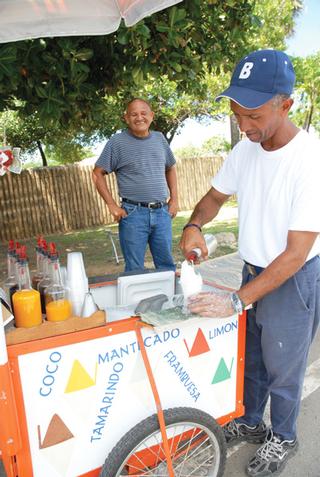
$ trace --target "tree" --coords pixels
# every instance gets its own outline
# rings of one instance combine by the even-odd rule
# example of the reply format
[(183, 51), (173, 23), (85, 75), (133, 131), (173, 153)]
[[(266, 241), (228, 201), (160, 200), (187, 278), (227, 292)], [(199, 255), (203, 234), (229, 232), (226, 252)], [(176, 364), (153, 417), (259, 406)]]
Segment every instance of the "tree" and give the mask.
[(48, 156), (51, 163), (70, 163), (78, 161), (89, 155), (90, 153), (86, 146), (90, 145), (93, 140), (92, 134), (86, 135), (77, 128), (71, 129), (63, 129), (59, 127), (49, 127), (41, 122), (38, 116), (34, 114), (24, 118), (20, 118), (17, 111), (7, 111), (0, 114), (0, 130), (5, 142), (13, 146), (20, 147), (22, 151), (22, 156), (32, 154), (38, 149), (41, 157), (43, 166), (48, 166)]
[(294, 59), (294, 64), (296, 75), (296, 90), (298, 98), (298, 106), (293, 115), (295, 122), (300, 126), (309, 131), (311, 124), (320, 132), (320, 50), (316, 54), (308, 56), (304, 58), (298, 57)]
[(155, 114), (152, 128), (162, 132), (170, 143), (177, 131), (182, 127), (185, 119), (192, 117), (204, 121), (213, 114), (214, 102), (206, 88), (204, 86), (202, 94), (199, 89), (198, 96), (189, 94), (179, 90), (177, 83), (164, 76), (157, 80), (149, 77), (142, 87), (130, 86), (114, 95), (106, 98), (105, 119), (96, 132), (102, 137), (108, 137), (120, 128), (125, 127), (125, 123), (122, 119), (127, 102), (131, 99), (136, 98), (142, 98), (148, 100)]
[(285, 35), (292, 31), (295, 13), (302, 7), (299, 0), (258, 0), (207, 0), (185, 0), (180, 6), (176, 6), (145, 19), (133, 28), (121, 27), (115, 34), (98, 37), (76, 37), (34, 40), (0, 46), (0, 109), (11, 108), (19, 112), (25, 129), (32, 117), (41, 127), (35, 131), (31, 125), (30, 136), (35, 144), (58, 145), (75, 142), (84, 146), (95, 138), (102, 139), (108, 137), (124, 125), (121, 118), (127, 99), (140, 95), (150, 100), (156, 113), (154, 127), (164, 132), (169, 142), (182, 126), (184, 119), (191, 117), (204, 121), (210, 116), (218, 117), (227, 113), (229, 109), (226, 100), (216, 104), (213, 99), (228, 84), (234, 65), (247, 51), (262, 47), (283, 48)]
[(246, 0), (207, 1), (197, 0), (185, 0), (181, 6), (175, 6), (146, 18), (130, 29), (123, 26), (114, 34), (102, 36), (84, 37), (51, 38), (21, 41), (0, 46), (0, 110), (8, 109), (16, 109), (25, 116), (36, 113), (44, 124), (60, 124), (64, 129), (75, 121), (84, 123), (95, 121), (103, 112), (105, 97), (125, 88), (129, 84), (141, 85), (148, 77), (160, 78), (164, 75), (176, 82), (179, 89), (191, 92), (195, 91), (206, 70), (213, 72), (220, 68), (228, 70), (235, 60), (237, 53), (246, 42), (246, 33), (252, 26), (252, 4)]
[[(304, 3), (300, 0), (282, 0), (280, 3), (279, 0), (260, 0), (255, 3), (253, 13), (257, 28), (253, 28), (247, 32), (248, 36), (247, 49), (238, 57), (238, 61), (246, 52), (262, 49), (272, 48), (274, 49), (285, 50), (285, 39), (294, 33), (295, 19), (299, 15)], [(232, 148), (240, 139), (240, 132), (236, 121), (233, 115), (230, 115), (230, 122), (231, 144)], [(215, 95), (224, 89), (229, 82), (229, 77), (227, 82), (224, 80), (218, 91), (216, 88), (217, 82), (213, 83), (214, 87)]]

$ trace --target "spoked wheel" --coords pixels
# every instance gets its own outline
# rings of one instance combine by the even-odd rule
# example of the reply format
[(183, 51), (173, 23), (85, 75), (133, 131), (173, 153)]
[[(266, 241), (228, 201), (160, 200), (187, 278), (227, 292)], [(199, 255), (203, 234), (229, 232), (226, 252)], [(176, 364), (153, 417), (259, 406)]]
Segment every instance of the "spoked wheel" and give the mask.
[[(222, 429), (212, 417), (205, 412), (192, 408), (173, 408), (164, 411), (166, 429), (175, 477), (222, 477), (226, 459), (226, 443)], [(168, 477), (168, 473), (164, 449), (157, 414), (154, 414), (136, 425), (124, 436), (112, 450), (108, 456), (101, 471), (100, 477), (145, 477), (149, 476), (160, 477)]]

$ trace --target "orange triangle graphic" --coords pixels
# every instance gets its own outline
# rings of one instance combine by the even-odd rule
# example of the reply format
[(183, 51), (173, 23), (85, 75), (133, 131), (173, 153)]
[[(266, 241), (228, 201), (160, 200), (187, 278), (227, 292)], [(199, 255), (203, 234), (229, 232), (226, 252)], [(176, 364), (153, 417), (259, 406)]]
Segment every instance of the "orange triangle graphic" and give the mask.
[(186, 340), (184, 338), (184, 342), (186, 346), (188, 353), (190, 357), (196, 356), (207, 352), (211, 350), (210, 349), (206, 339), (202, 330), (199, 328), (193, 344), (191, 348), (191, 350), (189, 350)]
[(45, 435), (43, 442), (41, 442), (40, 425), (37, 426), (39, 443), (39, 448), (41, 449), (53, 446), (60, 443), (68, 440), (74, 437), (74, 436), (66, 425), (58, 415), (54, 414), (50, 422)]

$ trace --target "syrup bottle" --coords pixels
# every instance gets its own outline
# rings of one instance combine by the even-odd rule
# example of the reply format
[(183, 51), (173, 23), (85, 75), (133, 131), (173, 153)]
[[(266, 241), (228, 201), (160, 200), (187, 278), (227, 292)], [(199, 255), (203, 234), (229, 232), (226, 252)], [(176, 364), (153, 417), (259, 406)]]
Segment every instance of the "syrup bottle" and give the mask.
[[(214, 234), (204, 234), (204, 238), (208, 251), (208, 256), (212, 255), (216, 249), (217, 247), (217, 240)], [(201, 255), (201, 251), (200, 248), (197, 248), (193, 249), (188, 257), (188, 261), (190, 262), (194, 262), (200, 259)]]
[(9, 291), (11, 307), (13, 311), (13, 306), (12, 297), (15, 292), (19, 289), (18, 282), (18, 272), (19, 256), (21, 248), (21, 244), (18, 242), (16, 242), (12, 256), (14, 272), (13, 271), (14, 275), (15, 278), (10, 285)]
[(14, 293), (12, 297), (15, 326), (28, 328), (42, 324), (42, 317), (40, 299), (40, 293), (36, 290), (32, 289), (28, 264), (26, 253), (26, 247), (22, 246), (19, 253), (17, 271), (18, 269), (18, 282), (19, 290)]
[(43, 236), (39, 235), (37, 239), (36, 252), (36, 271), (32, 277), (32, 288), (37, 289), (38, 289), (38, 283), (42, 280), (44, 276), (43, 273), (43, 263), (44, 259), (43, 246)]
[(63, 285), (58, 254), (54, 243), (49, 243), (50, 266), (50, 273), (49, 273), (51, 281), (50, 285), (46, 287), (44, 291), (45, 301), (46, 317), (48, 321), (63, 321), (71, 317), (72, 311), (72, 306), (70, 301), (68, 298), (68, 289)]
[(46, 310), (45, 303), (45, 297), (44, 293), (47, 286), (51, 285), (51, 279), (49, 274), (49, 270), (50, 258), (48, 250), (47, 243), (44, 239), (42, 242), (42, 255), (43, 253), (42, 264), (43, 277), (38, 283), (37, 288), (40, 293), (41, 303), (41, 309), (43, 314), (45, 314)]
[[(7, 254), (7, 277), (4, 283), (4, 286), (9, 295), (10, 294), (10, 290), (13, 286), (17, 285), (17, 280), (15, 270), (15, 264), (16, 260), (15, 253), (15, 244), (13, 240), (9, 240)], [(12, 307), (12, 302), (11, 305)]]

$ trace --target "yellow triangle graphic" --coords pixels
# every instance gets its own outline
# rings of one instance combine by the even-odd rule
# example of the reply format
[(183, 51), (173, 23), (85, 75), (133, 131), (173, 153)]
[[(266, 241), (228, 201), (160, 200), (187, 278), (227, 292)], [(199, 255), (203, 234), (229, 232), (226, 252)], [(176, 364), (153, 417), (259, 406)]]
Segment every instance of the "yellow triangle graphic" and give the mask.
[(97, 367), (97, 363), (96, 366), (94, 379), (91, 377), (78, 360), (75, 360), (73, 365), (67, 385), (64, 393), (69, 393), (81, 390), (95, 385), (96, 383)]

